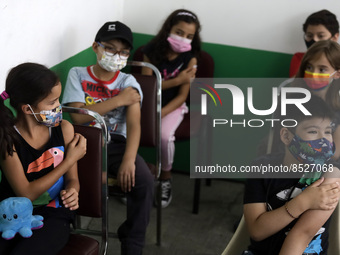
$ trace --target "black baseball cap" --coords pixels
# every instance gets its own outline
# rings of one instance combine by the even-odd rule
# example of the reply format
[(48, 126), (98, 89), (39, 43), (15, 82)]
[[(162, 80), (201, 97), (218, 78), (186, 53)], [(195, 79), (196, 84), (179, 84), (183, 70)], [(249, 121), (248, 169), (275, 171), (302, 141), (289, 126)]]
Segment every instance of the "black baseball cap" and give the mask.
[(107, 22), (101, 27), (97, 33), (95, 40), (97, 42), (101, 42), (109, 41), (113, 39), (122, 39), (126, 41), (132, 49), (133, 47), (133, 39), (132, 32), (130, 28), (124, 24), (118, 21), (113, 21), (115, 22)]

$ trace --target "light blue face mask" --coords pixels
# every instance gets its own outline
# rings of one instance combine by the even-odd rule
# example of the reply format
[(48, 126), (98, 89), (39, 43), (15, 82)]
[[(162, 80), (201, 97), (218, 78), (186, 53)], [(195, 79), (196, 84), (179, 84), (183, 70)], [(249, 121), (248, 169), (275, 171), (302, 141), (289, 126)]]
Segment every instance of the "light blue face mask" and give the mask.
[[(37, 122), (48, 127), (55, 127), (59, 126), (62, 120), (62, 109), (61, 105), (51, 110), (45, 110), (38, 112), (40, 113), (35, 113), (29, 104), (27, 104), (32, 112)], [(40, 116), (42, 120), (37, 120), (39, 119), (35, 116), (38, 115)]]

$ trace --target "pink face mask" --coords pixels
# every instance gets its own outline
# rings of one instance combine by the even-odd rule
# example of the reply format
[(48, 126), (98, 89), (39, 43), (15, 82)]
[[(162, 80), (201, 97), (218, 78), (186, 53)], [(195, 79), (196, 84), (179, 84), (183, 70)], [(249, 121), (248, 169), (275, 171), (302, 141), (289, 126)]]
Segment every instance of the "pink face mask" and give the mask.
[(191, 50), (191, 44), (192, 40), (179, 36), (171, 33), (167, 39), (170, 45), (172, 50), (177, 53), (181, 53), (186, 52)]

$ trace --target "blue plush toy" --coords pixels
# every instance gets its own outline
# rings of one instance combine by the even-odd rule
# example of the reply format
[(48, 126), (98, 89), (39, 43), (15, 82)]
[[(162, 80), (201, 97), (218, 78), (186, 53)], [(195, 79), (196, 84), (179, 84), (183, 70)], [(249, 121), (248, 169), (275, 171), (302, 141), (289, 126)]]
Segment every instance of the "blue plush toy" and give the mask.
[(24, 197), (10, 197), (0, 202), (0, 232), (2, 232), (2, 237), (5, 239), (12, 239), (18, 232), (23, 238), (28, 238), (32, 236), (32, 229), (40, 229), (43, 225), (43, 217), (39, 215), (32, 216), (33, 208), (32, 202), (28, 198)]

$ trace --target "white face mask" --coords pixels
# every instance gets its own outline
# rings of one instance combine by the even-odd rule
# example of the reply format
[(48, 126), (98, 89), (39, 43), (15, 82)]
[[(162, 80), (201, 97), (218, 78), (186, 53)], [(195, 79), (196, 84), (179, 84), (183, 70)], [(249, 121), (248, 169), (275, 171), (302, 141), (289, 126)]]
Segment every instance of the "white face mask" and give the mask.
[(102, 55), (101, 59), (98, 59), (98, 64), (104, 69), (110, 72), (115, 72), (125, 67), (127, 63), (127, 59), (123, 59), (117, 54), (113, 55), (113, 56), (108, 54), (104, 51)]

